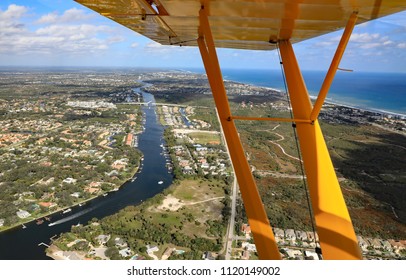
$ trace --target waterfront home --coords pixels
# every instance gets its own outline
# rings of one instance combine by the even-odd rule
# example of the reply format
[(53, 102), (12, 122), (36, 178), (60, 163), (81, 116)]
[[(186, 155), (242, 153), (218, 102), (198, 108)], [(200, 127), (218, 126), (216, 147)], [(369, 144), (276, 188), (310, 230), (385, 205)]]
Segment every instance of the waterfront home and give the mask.
[(30, 213), (24, 210), (21, 210), (20, 208), (20, 210), (16, 212), (16, 214), (20, 219), (24, 219), (30, 217), (31, 215)]

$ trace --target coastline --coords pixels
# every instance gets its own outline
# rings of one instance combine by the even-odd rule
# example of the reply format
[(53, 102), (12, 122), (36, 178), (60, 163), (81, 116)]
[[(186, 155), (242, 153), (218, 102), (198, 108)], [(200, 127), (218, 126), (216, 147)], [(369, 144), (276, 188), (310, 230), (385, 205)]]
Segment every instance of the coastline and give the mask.
[[(326, 99), (324, 103), (326, 104), (343, 107), (358, 110), (360, 110), (372, 113), (377, 113), (385, 115), (390, 115), (398, 117), (402, 119), (406, 119), (406, 114), (398, 113), (380, 109), (364, 107), (360, 106), (353, 105), (349, 105), (344, 103), (340, 103), (335, 101), (333, 101)], [(317, 98), (317, 96), (310, 96), (311, 101), (315, 101)]]

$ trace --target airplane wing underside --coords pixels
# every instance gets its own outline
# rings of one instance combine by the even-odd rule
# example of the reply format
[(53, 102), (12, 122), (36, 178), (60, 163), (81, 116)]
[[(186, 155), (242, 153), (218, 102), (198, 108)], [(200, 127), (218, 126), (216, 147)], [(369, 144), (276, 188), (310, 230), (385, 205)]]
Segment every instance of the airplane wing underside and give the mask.
[(308, 39), (343, 28), (351, 15), (354, 11), (358, 12), (358, 24), (394, 13), (406, 10), (406, 2), (402, 0), (261, 0), (248, 0), (242, 1), (232, 0), (94, 0), (74, 0), (108, 18), (161, 44), (168, 45), (197, 46), (199, 22), (199, 10), (203, 4), (207, 10), (216, 47), (258, 50), (274, 49), (272, 42), (289, 39), (294, 43)]

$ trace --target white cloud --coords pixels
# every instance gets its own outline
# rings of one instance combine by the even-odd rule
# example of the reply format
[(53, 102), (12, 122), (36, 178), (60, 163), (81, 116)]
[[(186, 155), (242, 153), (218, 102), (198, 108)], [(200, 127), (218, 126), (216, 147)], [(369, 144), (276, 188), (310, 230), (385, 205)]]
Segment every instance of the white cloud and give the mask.
[(132, 49), (133, 48), (137, 48), (139, 45), (139, 43), (135, 42), (131, 44)]
[(55, 12), (43, 16), (36, 22), (42, 24), (63, 23), (73, 23), (82, 22), (90, 19), (94, 17), (93, 15), (87, 14), (86, 14), (84, 10), (82, 10), (75, 8), (73, 8), (66, 11), (60, 16)]
[[(42, 27), (31, 29), (36, 26), (29, 22), (36, 20), (29, 17), (25, 17), (28, 10), (25, 6), (10, 5), (5, 11), (0, 10), (0, 54), (14, 55), (19, 56), (36, 54), (54, 56), (64, 56), (97, 53), (109, 49), (110, 45), (125, 40), (114, 32), (114, 28), (104, 25), (98, 25), (85, 22), (92, 17), (81, 10), (75, 8), (65, 11), (61, 16), (56, 13), (47, 14), (36, 21)], [(27, 22), (31, 27), (29, 30), (22, 22)]]
[(160, 44), (156, 42), (151, 42), (145, 45), (145, 51), (149, 53), (160, 54), (165, 54), (176, 51), (182, 51), (186, 49), (187, 47), (172, 46), (164, 45)]
[(396, 46), (401, 49), (405, 49), (406, 47), (406, 43), (400, 43)]
[(28, 10), (29, 9), (23, 6), (19, 6), (14, 4), (10, 4), (12, 5), (9, 5), (7, 10), (3, 12), (4, 11), (0, 10), (0, 21), (8, 21), (18, 19), (20, 19)]
[(351, 35), (350, 41), (354, 43), (367, 43), (378, 40), (380, 37), (381, 36), (377, 33), (372, 34), (368, 33), (355, 33)]

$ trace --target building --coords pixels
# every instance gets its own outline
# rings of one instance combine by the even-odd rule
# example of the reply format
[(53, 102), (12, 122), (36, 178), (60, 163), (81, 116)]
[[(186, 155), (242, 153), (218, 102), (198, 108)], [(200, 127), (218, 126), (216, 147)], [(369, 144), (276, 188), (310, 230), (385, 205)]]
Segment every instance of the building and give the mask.
[(296, 239), (296, 235), (293, 229), (287, 229), (285, 230), (285, 234), (286, 240), (288, 240), (294, 242)]
[(320, 260), (319, 255), (317, 253), (310, 251), (304, 251), (304, 252), (306, 259), (315, 260)]
[(77, 182), (77, 180), (73, 178), (67, 177), (69, 178), (67, 178), (62, 181), (63, 183), (72, 184)]
[(111, 236), (109, 235), (100, 235), (96, 237), (97, 242), (101, 245), (105, 245), (107, 243)]
[(119, 250), (119, 252), (120, 256), (124, 258), (128, 257), (132, 255), (132, 253), (130, 249), (131, 248), (126, 247), (126, 248)]
[(17, 216), (21, 219), (24, 219), (30, 217), (31, 215), (30, 213), (24, 210), (21, 210), (20, 208), (20, 210), (16, 212)]
[(304, 241), (308, 239), (306, 232), (302, 231), (296, 231), (296, 239), (299, 240)]
[(163, 260), (167, 260), (172, 254), (176, 249), (174, 248), (168, 247), (163, 254), (161, 259)]
[(159, 249), (157, 246), (146, 245), (148, 246), (146, 246), (147, 250), (147, 254), (151, 254), (160, 250)]
[(242, 244), (242, 248), (248, 250), (246, 251), (255, 252), (257, 251), (256, 249), (256, 245), (254, 244), (252, 244), (248, 242), (243, 242)]

